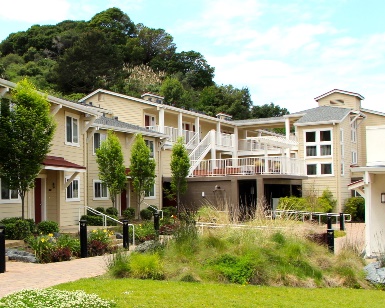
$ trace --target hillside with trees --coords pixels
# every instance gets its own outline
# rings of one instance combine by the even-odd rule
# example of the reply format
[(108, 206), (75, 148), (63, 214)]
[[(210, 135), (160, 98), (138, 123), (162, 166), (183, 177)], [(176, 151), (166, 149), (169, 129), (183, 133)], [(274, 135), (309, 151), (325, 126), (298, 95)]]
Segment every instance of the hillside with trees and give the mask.
[[(54, 95), (72, 100), (77, 100), (95, 90), (101, 88), (137, 97), (146, 92), (156, 93), (165, 97), (165, 101), (176, 106), (202, 111), (212, 116), (222, 112), (232, 115), (234, 119), (244, 119), (257, 115), (261, 118), (261, 112), (252, 112), (253, 104), (248, 87), (239, 89), (229, 85), (217, 85), (214, 81), (214, 67), (210, 66), (202, 54), (196, 51), (186, 51), (178, 52), (172, 36), (162, 29), (149, 28), (140, 23), (136, 24), (123, 12), (117, 8), (110, 8), (93, 16), (90, 21), (78, 21), (66, 20), (54, 25), (35, 25), (27, 30), (11, 34), (0, 43), (0, 77), (15, 82), (27, 77), (38, 88)], [(272, 116), (278, 116), (287, 111), (273, 105), (266, 113), (271, 116), (271, 111), (278, 113)]]

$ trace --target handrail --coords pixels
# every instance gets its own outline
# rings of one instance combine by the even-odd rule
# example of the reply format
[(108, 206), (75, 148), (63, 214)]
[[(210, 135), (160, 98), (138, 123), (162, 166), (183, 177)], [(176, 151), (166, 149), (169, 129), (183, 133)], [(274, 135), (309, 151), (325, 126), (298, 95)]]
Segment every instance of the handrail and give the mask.
[[(122, 222), (103, 213), (91, 207), (87, 206), (79, 206), (78, 211), (79, 209), (79, 222), (80, 220), (81, 215), (80, 211), (81, 209), (85, 209), (96, 215), (104, 217), (103, 218), (103, 227), (107, 227), (107, 218), (118, 223), (123, 225), (123, 222)], [(134, 224), (129, 224), (127, 225), (132, 227), (132, 233), (133, 245), (135, 245), (135, 228)]]
[[(305, 211), (287, 210), (275, 210), (271, 211), (271, 213), (275, 218), (279, 217), (283, 214), (287, 214), (288, 216), (293, 215), (297, 216), (302, 216), (302, 221), (305, 221), (305, 217), (308, 216), (311, 221), (313, 217), (314, 216), (318, 216), (318, 221), (319, 225), (321, 222), (321, 218), (322, 216), (331, 217), (335, 217), (336, 219), (336, 223), (338, 223), (338, 218), (340, 217), (340, 213), (336, 213), (316, 212)], [(350, 222), (351, 220), (351, 214), (346, 213), (343, 213), (346, 222)]]
[(153, 206), (148, 204), (147, 202), (143, 201), (143, 203), (147, 205), (149, 207), (150, 207), (156, 211), (161, 212), (161, 219), (163, 219), (163, 210), (160, 210)]

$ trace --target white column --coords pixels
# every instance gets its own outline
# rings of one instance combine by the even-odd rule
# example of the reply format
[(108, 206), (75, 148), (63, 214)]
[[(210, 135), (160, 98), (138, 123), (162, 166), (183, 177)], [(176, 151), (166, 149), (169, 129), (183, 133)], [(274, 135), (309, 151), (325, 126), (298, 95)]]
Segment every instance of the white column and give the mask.
[(210, 133), (211, 151), (212, 169), (216, 168), (216, 142), (215, 144), (216, 137), (215, 130), (211, 130)]
[(291, 119), (287, 118), (285, 120), (285, 129), (286, 139), (290, 139), (290, 120)]
[(195, 133), (198, 134), (197, 143), (201, 142), (200, 141), (200, 119), (201, 118), (197, 117), (195, 119)]
[(183, 136), (183, 127), (182, 129), (183, 116), (181, 112), (178, 115), (178, 136)]
[(164, 123), (165, 125), (164, 116), (164, 109), (163, 107), (159, 107), (159, 131), (160, 133), (164, 133), (165, 132)]
[(219, 122), (217, 122), (216, 129), (216, 141), (217, 143), (215, 144), (222, 145), (221, 140), (221, 123)]
[(238, 129), (236, 126), (234, 129), (234, 133), (232, 137), (233, 137), (233, 142), (232, 147), (233, 145), (233, 158), (237, 158), (238, 156), (238, 139), (239, 141)]

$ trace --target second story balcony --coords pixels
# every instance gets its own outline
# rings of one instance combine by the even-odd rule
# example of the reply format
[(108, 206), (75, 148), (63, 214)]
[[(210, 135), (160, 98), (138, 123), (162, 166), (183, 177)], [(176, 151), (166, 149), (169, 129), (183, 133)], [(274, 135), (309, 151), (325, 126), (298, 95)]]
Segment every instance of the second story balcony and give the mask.
[[(265, 175), (282, 175), (305, 176), (304, 167), (304, 161), (302, 160), (292, 158), (288, 158), (284, 156), (267, 156), (265, 157), (249, 157), (239, 158), (217, 159), (202, 160), (193, 171), (192, 169), (191, 172), (190, 177), (211, 176), (245, 175), (256, 175), (260, 174)], [(194, 161), (191, 161), (191, 165), (194, 165)]]

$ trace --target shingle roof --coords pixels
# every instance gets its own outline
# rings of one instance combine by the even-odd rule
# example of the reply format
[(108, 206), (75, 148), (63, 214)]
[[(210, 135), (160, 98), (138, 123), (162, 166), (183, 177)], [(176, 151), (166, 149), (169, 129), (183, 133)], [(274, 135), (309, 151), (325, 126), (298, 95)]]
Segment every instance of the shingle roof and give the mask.
[(233, 120), (232, 123), (240, 124), (247, 123), (256, 123), (260, 122), (277, 121), (284, 121), (285, 119), (284, 117), (280, 116), (281, 117), (277, 117), (261, 118), (250, 119), (240, 120)]
[(111, 127), (119, 128), (131, 131), (134, 131), (146, 133), (151, 133), (155, 134), (162, 135), (162, 134), (156, 131), (147, 129), (143, 127), (120, 121), (113, 118), (101, 117), (100, 117), (95, 120), (94, 125), (105, 125)]
[(51, 156), (46, 156), (46, 157), (42, 164), (45, 166), (58, 167), (74, 169), (86, 169), (86, 167), (76, 164), (64, 159), (63, 157)]
[[(318, 107), (299, 112), (296, 114), (305, 114), (294, 124), (306, 123), (329, 122), (334, 121), (338, 122), (344, 119), (351, 111), (352, 109), (327, 106)], [(291, 115), (295, 115), (295, 113)]]

